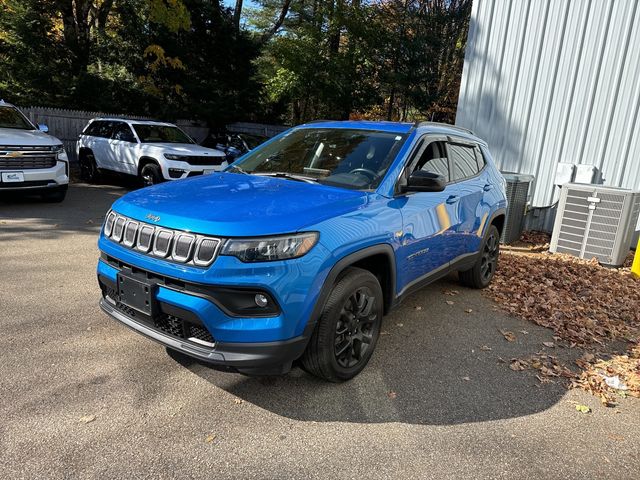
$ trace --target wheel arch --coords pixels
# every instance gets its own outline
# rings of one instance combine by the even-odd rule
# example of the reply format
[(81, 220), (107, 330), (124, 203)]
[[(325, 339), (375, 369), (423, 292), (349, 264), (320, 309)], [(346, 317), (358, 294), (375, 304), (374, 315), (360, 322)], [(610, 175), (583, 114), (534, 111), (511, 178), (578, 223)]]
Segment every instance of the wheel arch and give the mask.
[(505, 226), (506, 218), (506, 209), (500, 209), (493, 213), (489, 222), (489, 225), (495, 225), (498, 230), (500, 236), (502, 236), (503, 231)]
[(160, 167), (158, 160), (152, 157), (148, 156), (143, 156), (139, 158), (137, 168), (138, 174), (140, 174), (145, 165), (151, 164), (154, 164)]
[(357, 251), (347, 255), (334, 264), (324, 282), (319, 296), (307, 326), (307, 332), (310, 334), (321, 315), (328, 297), (337, 280), (351, 267), (361, 268), (370, 272), (377, 277), (382, 287), (384, 302), (384, 314), (388, 313), (392, 307), (395, 299), (396, 269), (394, 249), (388, 244), (378, 244)]

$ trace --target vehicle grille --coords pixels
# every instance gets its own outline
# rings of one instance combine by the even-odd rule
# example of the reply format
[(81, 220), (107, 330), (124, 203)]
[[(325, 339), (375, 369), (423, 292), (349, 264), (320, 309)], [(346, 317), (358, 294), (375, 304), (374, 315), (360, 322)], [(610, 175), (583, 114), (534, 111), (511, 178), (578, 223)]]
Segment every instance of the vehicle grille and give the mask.
[(17, 146), (0, 146), (0, 170), (9, 170), (40, 169), (51, 168), (55, 166), (57, 162), (57, 157), (55, 151), (58, 147), (43, 147), (39, 146), (35, 147)]
[(226, 157), (222, 156), (218, 157), (208, 156), (185, 156), (183, 161), (184, 161), (191, 165), (200, 166), (219, 166), (225, 161)]
[(180, 263), (186, 263), (201, 267), (210, 265), (215, 259), (222, 242), (220, 238), (208, 237), (183, 231), (164, 228), (134, 220), (111, 211), (107, 215), (103, 229), (104, 235), (112, 241), (139, 252)]

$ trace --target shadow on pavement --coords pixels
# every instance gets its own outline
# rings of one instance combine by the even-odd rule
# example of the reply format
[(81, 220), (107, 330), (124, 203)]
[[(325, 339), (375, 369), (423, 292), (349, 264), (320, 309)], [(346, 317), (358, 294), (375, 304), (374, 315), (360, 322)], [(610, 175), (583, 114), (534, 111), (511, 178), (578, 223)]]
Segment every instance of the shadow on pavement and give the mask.
[[(326, 383), (296, 368), (287, 376), (254, 378), (218, 371), (174, 352), (170, 353), (173, 358), (198, 376), (240, 398), (281, 416), (297, 420), (323, 422), (333, 421), (367, 423), (396, 422), (415, 424), (446, 425), (514, 418), (537, 413), (549, 408), (560, 400), (567, 391), (561, 384), (541, 385), (530, 372), (514, 372), (508, 367), (509, 359), (533, 354), (541, 349), (541, 342), (550, 340), (550, 331), (493, 311), (490, 302), (475, 291), (462, 289), (448, 279), (413, 295), (406, 303), (386, 318), (381, 338), (371, 362), (357, 378), (342, 384)], [(457, 288), (460, 292), (453, 307), (446, 304), (442, 289)], [(498, 330), (505, 329), (516, 332), (519, 341), (509, 344)], [(472, 314), (464, 313), (468, 306), (474, 310)]]

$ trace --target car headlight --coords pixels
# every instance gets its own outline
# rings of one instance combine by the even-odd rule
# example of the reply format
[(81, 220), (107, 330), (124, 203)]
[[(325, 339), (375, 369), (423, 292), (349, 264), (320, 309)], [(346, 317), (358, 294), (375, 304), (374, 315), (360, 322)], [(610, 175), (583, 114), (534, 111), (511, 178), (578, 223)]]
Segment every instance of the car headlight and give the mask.
[(173, 154), (169, 154), (165, 153), (164, 156), (165, 158), (169, 160), (180, 161), (184, 161), (186, 157), (182, 155)]
[(281, 260), (297, 258), (302, 256), (309, 252), (313, 246), (317, 243), (318, 237), (318, 232), (308, 232), (306, 233), (270, 237), (247, 239), (231, 239), (227, 240), (222, 250), (221, 255), (225, 255), (234, 256), (244, 262), (260, 262)]

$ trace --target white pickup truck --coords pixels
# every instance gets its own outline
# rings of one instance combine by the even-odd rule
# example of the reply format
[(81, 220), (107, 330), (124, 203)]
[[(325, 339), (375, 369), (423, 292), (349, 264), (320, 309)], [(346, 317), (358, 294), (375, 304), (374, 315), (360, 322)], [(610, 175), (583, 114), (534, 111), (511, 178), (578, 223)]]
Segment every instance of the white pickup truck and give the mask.
[(67, 191), (69, 180), (69, 162), (65, 151), (62, 142), (56, 138), (47, 134), (48, 128), (44, 125), (35, 126), (14, 106), (0, 100), (0, 192), (23, 193), (42, 195), (44, 200), (54, 202), (60, 202), (64, 200)]
[(175, 180), (220, 171), (228, 166), (226, 154), (219, 150), (202, 147), (175, 125), (163, 122), (130, 120), (119, 118), (97, 118), (90, 121), (81, 134), (77, 143), (77, 152), (83, 179), (94, 182), (101, 171), (107, 170), (137, 176), (145, 186), (156, 184), (168, 180)]

